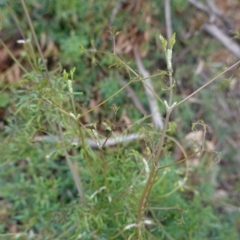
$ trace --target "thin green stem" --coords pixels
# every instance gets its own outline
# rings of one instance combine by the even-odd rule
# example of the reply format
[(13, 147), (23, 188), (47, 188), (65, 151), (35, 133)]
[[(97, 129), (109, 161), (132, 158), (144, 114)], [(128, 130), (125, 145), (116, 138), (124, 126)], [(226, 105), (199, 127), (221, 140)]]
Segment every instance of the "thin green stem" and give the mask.
[(117, 59), (120, 63), (124, 65), (126, 69), (131, 71), (135, 76), (139, 76), (140, 75), (136, 72), (129, 66), (119, 57), (115, 54), (107, 52), (95, 50), (89, 50), (90, 52), (101, 53), (99, 54), (104, 54), (112, 56)]
[[(156, 179), (158, 172), (158, 167), (157, 167), (160, 155), (162, 151), (163, 146), (166, 135), (167, 130), (170, 116), (171, 114), (172, 109), (171, 108), (167, 110), (167, 115), (166, 115), (164, 127), (161, 134), (161, 137), (158, 142), (155, 149), (155, 154), (153, 157), (153, 162), (149, 176), (145, 186), (141, 197), (139, 202), (138, 211), (137, 222), (139, 225), (141, 221), (146, 207), (148, 204), (151, 191)], [(140, 236), (140, 228), (137, 229), (138, 233), (138, 236)]]
[[(134, 79), (130, 81), (125, 85), (113, 94), (108, 98), (103, 101), (94, 107), (90, 109), (82, 114), (81, 114), (80, 118), (91, 112), (107, 102), (116, 95), (123, 90), (129, 85), (134, 82), (144, 81), (145, 80), (149, 78), (142, 78), (140, 79)], [(150, 87), (146, 85), (147, 89), (148, 87), (151, 92), (152, 90), (152, 92), (158, 99), (160, 101), (163, 103), (163, 102), (157, 95)], [(158, 74), (154, 75), (155, 76), (153, 77), (158, 76), (162, 74)]]
[(20, 0), (26, 17), (31, 31), (33, 35), (34, 41), (36, 45), (37, 49), (39, 53), (43, 64), (46, 72), (47, 79), (49, 80), (49, 75), (45, 60), (39, 43), (33, 26), (32, 23), (31, 19), (28, 12), (26, 5), (24, 0)]
[(143, 83), (146, 88), (150, 91), (151, 91), (154, 96), (163, 104), (165, 103), (163, 101), (156, 93), (148, 84), (143, 81), (145, 80), (142, 80)]
[(37, 70), (38, 68), (36, 56), (32, 45), (31, 42), (26, 42), (26, 44), (24, 44), (25, 49), (26, 47), (26, 51), (29, 55), (31, 60), (31, 62), (33, 62), (34, 69), (33, 67), (33, 69)]
[(0, 37), (0, 43), (4, 48), (10, 56), (12, 59), (19, 67), (26, 75), (28, 72), (19, 62), (8, 48), (2, 40)]
[(100, 103), (94, 107), (90, 109), (82, 114), (81, 114), (80, 118), (91, 112), (99, 107), (104, 104), (116, 95), (123, 90), (129, 85), (133, 82), (135, 81), (133, 80), (134, 81), (130, 81), (116, 92), (113, 94), (108, 98)]
[(169, 99), (169, 103), (168, 103), (170, 107), (172, 105), (173, 97), (173, 80), (172, 73), (172, 69), (170, 69), (169, 72), (169, 76), (170, 88)]
[(183, 154), (186, 164), (185, 177), (186, 178), (188, 177), (188, 173), (189, 167), (188, 161), (185, 160), (191, 159), (190, 158), (187, 154), (184, 148), (179, 142), (180, 141), (178, 141), (174, 138), (170, 136), (166, 135), (168, 139), (169, 139), (175, 143), (180, 149)]
[(158, 227), (158, 229), (159, 229), (164, 233), (162, 234), (166, 235), (167, 239), (172, 240), (177, 240), (171, 236), (164, 228), (164, 227), (160, 222), (156, 216), (154, 212), (155, 211), (153, 211), (150, 209), (149, 209), (154, 219), (158, 220), (156, 221), (155, 221)]
[(215, 77), (201, 87), (191, 94), (185, 98), (181, 101), (177, 103), (174, 107), (174, 108), (180, 105), (186, 101), (190, 98), (195, 95), (203, 89), (212, 83), (221, 76), (235, 67), (240, 64), (240, 61), (238, 61), (238, 62), (234, 64), (230, 67)]
[(62, 148), (64, 152), (65, 158), (66, 160), (72, 175), (76, 186), (77, 188), (81, 203), (84, 205), (87, 205), (86, 199), (85, 198), (83, 189), (81, 181), (79, 176), (75, 168), (75, 167), (71, 161), (65, 145), (63, 136), (62, 127), (58, 124), (59, 135), (60, 141), (62, 144)]
[(10, 5), (5, 1), (5, 4), (9, 12), (12, 17), (15, 24), (16, 24), (17, 28), (20, 33), (21, 36), (25, 41), (26, 39), (22, 30), (20, 26), (19, 21), (13, 11), (12, 12), (13, 7), (12, 6), (8, 6)]
[(64, 110), (59, 106), (52, 102), (46, 98), (42, 96), (42, 99), (48, 103), (56, 108), (63, 113), (68, 116), (70, 116), (70, 114)]
[(77, 119), (76, 123), (78, 127), (79, 137), (80, 137), (81, 145), (84, 150), (85, 155), (87, 152), (85, 141), (82, 129), (79, 123), (78, 124), (78, 120)]
[(171, 113), (172, 110), (170, 109), (171, 110), (167, 111), (167, 115), (166, 115), (164, 127), (161, 134), (161, 138), (160, 138), (158, 143), (157, 146), (157, 151), (155, 155), (153, 160), (155, 167), (157, 167), (159, 159), (163, 146), (165, 139), (168, 126), (169, 120)]
[(74, 115), (76, 116), (77, 112), (76, 113), (76, 108), (75, 104), (74, 97), (73, 93), (69, 91), (70, 95), (71, 102), (73, 110)]

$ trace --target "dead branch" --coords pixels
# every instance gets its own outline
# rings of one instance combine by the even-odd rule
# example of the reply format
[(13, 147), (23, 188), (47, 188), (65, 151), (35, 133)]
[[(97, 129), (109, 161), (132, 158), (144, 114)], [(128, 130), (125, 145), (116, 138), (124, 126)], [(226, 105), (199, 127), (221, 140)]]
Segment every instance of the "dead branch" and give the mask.
[[(147, 113), (147, 112), (144, 108), (136, 94), (133, 89), (129, 86), (128, 85), (125, 89), (126, 93), (127, 91), (127, 96), (131, 98), (134, 104), (139, 111), (144, 115), (148, 114)], [(126, 81), (120, 78), (119, 77), (119, 82), (122, 87), (126, 85), (127, 83)]]
[(172, 30), (171, 12), (171, 0), (165, 0), (165, 18), (166, 26), (167, 38), (168, 42), (170, 41), (172, 34), (173, 31)]
[(144, 67), (142, 62), (138, 51), (136, 47), (134, 47), (133, 50), (135, 59), (138, 69), (138, 70), (143, 76), (146, 80), (144, 80), (144, 87), (147, 97), (152, 117), (153, 123), (156, 129), (163, 129), (163, 125), (164, 125), (161, 115), (161, 114), (158, 108), (158, 103), (156, 98), (153, 93), (154, 92), (154, 88), (151, 80), (149, 72)]
[[(105, 144), (106, 139), (104, 138), (99, 139), (98, 142), (96, 140), (90, 139), (86, 139), (86, 144), (88, 144), (91, 148), (95, 149), (99, 149), (104, 143), (104, 147), (109, 147), (124, 143), (142, 139), (144, 138), (144, 134), (131, 134), (127, 135), (118, 136), (110, 137)], [(52, 136), (46, 135), (44, 136), (36, 136), (33, 140), (33, 142), (48, 142), (55, 143), (60, 142), (60, 141), (59, 137), (56, 136)], [(78, 137), (73, 138), (75, 139), (67, 140), (68, 144), (69, 143), (74, 146), (81, 146), (81, 143)]]
[[(216, 18), (222, 21), (224, 25), (226, 25), (231, 26), (230, 22), (216, 6), (214, 2), (211, 0), (207, 0), (207, 4), (205, 5), (195, 0), (188, 0), (188, 2), (198, 9), (207, 13), (209, 17), (209, 21), (205, 23), (202, 25), (202, 29), (210, 35), (218, 40), (218, 41), (238, 58), (240, 59), (240, 47), (236, 42), (232, 40), (230, 36), (217, 26), (216, 22)], [(229, 32), (232, 29), (228, 29)]]
[(208, 23), (205, 23), (202, 27), (202, 29), (206, 31), (206, 32), (214, 37), (220, 42), (231, 52), (238, 58), (240, 59), (240, 46), (235, 42), (228, 36), (221, 31), (216, 25)]

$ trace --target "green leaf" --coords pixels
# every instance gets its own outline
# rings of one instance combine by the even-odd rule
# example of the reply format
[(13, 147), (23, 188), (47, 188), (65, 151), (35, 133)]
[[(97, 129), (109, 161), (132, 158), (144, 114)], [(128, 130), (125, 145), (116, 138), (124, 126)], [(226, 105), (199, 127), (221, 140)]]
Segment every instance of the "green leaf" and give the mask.
[(1, 93), (0, 98), (0, 107), (6, 107), (8, 104), (10, 100), (8, 94), (6, 93)]
[(170, 40), (170, 49), (172, 49), (176, 41), (176, 33), (173, 33)]
[(66, 80), (68, 80), (69, 73), (67, 73), (67, 72), (64, 68), (63, 75), (64, 80), (68, 81)]
[(70, 71), (71, 80), (73, 80), (74, 73), (76, 69), (76, 67), (73, 67)]
[(159, 35), (159, 38), (161, 42), (162, 46), (164, 50), (165, 53), (167, 49), (167, 40), (161, 35)]

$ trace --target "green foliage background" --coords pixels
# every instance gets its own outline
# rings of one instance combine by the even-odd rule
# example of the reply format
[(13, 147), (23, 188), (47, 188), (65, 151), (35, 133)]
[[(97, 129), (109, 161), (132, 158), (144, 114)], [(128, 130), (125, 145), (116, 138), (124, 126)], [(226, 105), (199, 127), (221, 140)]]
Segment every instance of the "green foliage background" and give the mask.
[[(76, 70), (74, 77), (74, 91), (82, 93), (75, 97), (77, 111), (83, 106), (87, 108), (90, 100), (96, 97), (94, 92), (96, 89), (102, 100), (109, 97), (121, 87), (115, 77), (117, 72), (128, 78), (129, 76), (124, 68), (110, 67), (117, 60), (107, 54), (93, 54), (80, 51), (80, 47), (87, 49), (94, 48), (99, 49), (103, 43), (101, 36), (103, 31), (107, 31), (111, 14), (118, 1), (82, 1), (77, 0), (61, 1), (25, 1), (38, 37), (44, 33), (59, 46), (59, 57), (56, 61), (62, 65), (58, 70), (50, 72), (51, 85), (47, 80), (44, 72), (31, 70), (25, 74), (20, 82), (1, 86), (0, 107), (7, 108), (6, 124), (0, 134), (0, 151), (1, 155), (0, 178), (0, 239), (16, 239), (16, 233), (20, 234), (18, 239), (134, 239), (135, 228), (125, 229), (129, 225), (136, 222), (138, 202), (144, 185), (145, 175), (141, 175), (135, 183), (134, 187), (130, 188), (144, 165), (140, 154), (143, 150), (142, 142), (138, 141), (100, 150), (89, 149), (86, 156), (82, 147), (71, 145), (66, 139), (72, 139), (78, 130), (72, 119), (59, 111), (55, 107), (45, 103), (44, 98), (54, 103), (60, 103), (66, 112), (73, 112), (67, 84), (62, 75), (62, 69), (70, 69), (75, 66)], [(205, 239), (218, 240), (239, 238), (239, 212), (224, 212), (221, 205), (212, 200), (216, 184), (211, 178), (221, 171), (208, 156), (201, 160), (200, 166), (192, 169), (187, 184), (181, 189), (171, 192), (184, 178), (184, 165), (168, 168), (159, 172), (159, 180), (153, 188), (149, 205), (157, 209), (149, 209), (145, 218), (155, 220), (155, 224), (147, 226), (141, 239), (187, 239), (200, 240)], [(44, 142), (34, 142), (34, 136), (39, 135), (58, 136), (57, 122), (64, 128), (64, 143), (69, 153), (72, 162), (76, 164), (82, 183), (88, 206), (81, 205), (73, 178), (65, 160), (62, 144), (51, 139)], [(113, 121), (111, 106), (115, 104), (120, 107), (118, 115), (125, 109), (134, 122), (143, 117), (129, 102), (122, 91), (100, 108), (103, 117)], [(195, 120), (194, 110), (188, 103), (178, 109), (175, 114), (179, 132), (172, 132), (179, 139)], [(164, 54), (156, 51), (155, 37), (159, 34), (159, 29), (149, 29), (151, 39), (147, 46), (149, 52), (144, 63), (156, 72), (156, 62), (160, 62), (164, 67)], [(180, 42), (175, 44), (176, 51), (181, 50), (181, 41), (181, 33), (185, 20), (176, 14), (186, 12), (188, 7), (185, 1), (173, 1), (172, 6), (174, 25)], [(176, 71), (176, 79), (187, 79), (194, 77), (192, 71), (197, 53), (189, 54)], [(17, 17), (19, 26), (27, 36), (32, 37), (21, 4), (15, 1), (7, 1), (11, 10)], [(127, 31), (126, 23), (134, 17), (120, 11), (115, 20), (116, 29)], [(12, 29), (15, 25), (7, 8), (2, 3), (2, 29)], [(150, 1), (149, 6), (153, 18), (159, 17), (163, 22), (162, 4), (158, 1)], [(136, 125), (131, 129), (158, 137), (153, 129), (144, 125)], [(141, 85), (137, 83), (132, 85), (147, 108), (147, 101)], [(145, 22), (141, 22), (142, 9), (135, 17), (140, 29), (150, 28)], [(175, 161), (171, 154), (171, 145), (167, 157), (162, 159), (162, 163), (169, 164)], [(160, 97), (165, 98), (166, 94), (161, 90), (163, 83), (155, 83)], [(121, 56), (134, 68), (134, 64), (129, 56)], [(92, 125), (98, 121), (98, 115), (91, 114)], [(111, 37), (105, 50), (112, 52)], [(186, 80), (185, 87), (195, 87), (193, 82)], [(198, 44), (201, 40), (194, 37), (190, 41)], [(15, 226), (17, 231), (10, 231), (11, 226)], [(208, 56), (210, 52), (203, 52), (203, 57)], [(204, 108), (204, 112), (208, 113), (212, 109)], [(208, 99), (209, 93), (205, 92), (204, 98)], [(208, 41), (210, 48), (215, 44)], [(181, 98), (180, 93), (175, 99)], [(194, 183), (194, 176), (198, 179)]]

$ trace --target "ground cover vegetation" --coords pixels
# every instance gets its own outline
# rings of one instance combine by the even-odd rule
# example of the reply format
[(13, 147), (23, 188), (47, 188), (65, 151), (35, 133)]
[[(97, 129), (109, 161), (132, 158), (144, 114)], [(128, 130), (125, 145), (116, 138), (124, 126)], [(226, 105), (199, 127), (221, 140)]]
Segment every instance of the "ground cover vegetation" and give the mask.
[(196, 240), (209, 239), (213, 240), (236, 239), (240, 238), (239, 189), (239, 143), (240, 104), (239, 62), (240, 56), (238, 12), (240, 8), (238, 1), (218, 1), (218, 7), (211, 1), (176, 0), (168, 1), (90, 1), (76, 0), (66, 1), (26, 0), (14, 1), (0, 1), (0, 91), (0, 239), (70, 239), (167, 239), (174, 240), (191, 239)]

